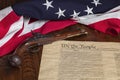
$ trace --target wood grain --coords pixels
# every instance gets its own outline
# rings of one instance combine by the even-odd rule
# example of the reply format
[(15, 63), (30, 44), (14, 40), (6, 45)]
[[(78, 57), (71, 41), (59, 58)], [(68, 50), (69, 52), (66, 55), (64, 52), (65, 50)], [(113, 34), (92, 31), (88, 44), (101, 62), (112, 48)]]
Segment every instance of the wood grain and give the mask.
[[(37, 80), (38, 78), (40, 63), (42, 52), (42, 46), (38, 47), (40, 48), (40, 52), (32, 54), (23, 50), (22, 47), (22, 45), (19, 50), (15, 53), (20, 56), (22, 60), (22, 62), (21, 66), (17, 67), (14, 67), (10, 66), (9, 61), (8, 63), (8, 58), (12, 53), (8, 55), (4, 56), (0, 58), (0, 80)], [(54, 34), (52, 35), (59, 33), (59, 34), (63, 32), (64, 31), (69, 31), (73, 29), (73, 26), (75, 28), (79, 28), (77, 27), (84, 29), (88, 32), (88, 35), (86, 35), (74, 37), (67, 39), (68, 40), (86, 41), (100, 41), (115, 42), (120, 42), (120, 37), (118, 36), (111, 36), (100, 32), (89, 28), (86, 26), (79, 24), (75, 24), (77, 25), (73, 25), (72, 27), (66, 28), (62, 30), (50, 33), (48, 34)]]
[[(38, 53), (31, 54), (27, 52), (24, 52), (22, 49), (22, 45), (21, 48), (16, 54), (20, 56), (22, 60), (22, 63), (20, 67), (14, 67), (10, 66), (9, 61), (8, 63), (8, 58), (12, 53), (8, 55), (4, 56), (0, 58), (0, 80), (37, 80), (38, 78), (40, 63), (42, 52), (42, 46), (38, 47), (40, 48), (40, 52)], [(67, 39), (68, 40), (86, 41), (100, 41), (115, 42), (120, 42), (120, 36), (111, 36), (100, 32), (89, 28), (85, 26), (80, 24), (72, 25), (75, 27), (79, 27), (85, 29), (88, 33), (88, 35), (80, 36)], [(27, 1), (25, 0), (0, 0), (0, 9), (2, 9), (6, 7), (22, 1)], [(63, 31), (69, 31), (73, 28), (69, 28), (59, 31), (51, 33), (52, 34), (61, 33)]]

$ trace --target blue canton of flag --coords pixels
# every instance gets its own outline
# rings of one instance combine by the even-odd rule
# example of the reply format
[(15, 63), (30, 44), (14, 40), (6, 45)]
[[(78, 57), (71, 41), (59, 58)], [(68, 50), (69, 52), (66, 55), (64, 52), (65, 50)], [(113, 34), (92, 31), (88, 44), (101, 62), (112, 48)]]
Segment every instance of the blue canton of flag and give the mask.
[(6, 55), (16, 49), (17, 45), (18, 46), (28, 38), (32, 36), (31, 31), (38, 32), (42, 34), (46, 34), (53, 31), (62, 29), (71, 25), (73, 25), (79, 23), (86, 25), (91, 28), (95, 29), (104, 33), (108, 33), (114, 35), (116, 35), (120, 33), (120, 0), (28, 0), (30, 1), (23, 2), (19, 4), (16, 4), (12, 6), (10, 6), (0, 11), (0, 56)]
[(33, 0), (19, 4), (18, 4), (12, 6), (15, 12), (19, 15), (29, 16), (30, 17), (42, 20), (53, 20), (64, 19), (75, 18), (80, 16), (92, 14), (101, 13), (105, 12), (119, 5), (120, 4), (120, 0)]

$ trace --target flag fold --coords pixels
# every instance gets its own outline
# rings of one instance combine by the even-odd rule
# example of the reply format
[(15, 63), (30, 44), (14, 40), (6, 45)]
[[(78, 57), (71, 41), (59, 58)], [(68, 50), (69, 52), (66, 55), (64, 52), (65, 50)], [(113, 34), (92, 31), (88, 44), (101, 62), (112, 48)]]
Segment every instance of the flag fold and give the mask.
[(15, 4), (4, 9), (0, 10), (0, 56), (3, 56), (7, 54), (16, 49), (18, 45), (19, 45), (23, 42), (28, 38), (32, 36), (32, 35), (31, 31), (38, 32), (42, 34), (46, 34), (53, 31), (62, 29), (71, 25), (73, 25), (79, 23), (86, 25), (101, 32), (113, 35), (118, 35), (120, 32), (120, 0), (31, 0), (17, 4)]

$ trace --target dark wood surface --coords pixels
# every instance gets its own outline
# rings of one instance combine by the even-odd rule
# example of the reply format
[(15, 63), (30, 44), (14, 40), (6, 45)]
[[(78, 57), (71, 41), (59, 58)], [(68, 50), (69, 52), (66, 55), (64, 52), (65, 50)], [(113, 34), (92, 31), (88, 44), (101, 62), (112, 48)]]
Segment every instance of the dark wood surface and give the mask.
[[(17, 67), (13, 67), (9, 64), (8, 59), (8, 58), (11, 54), (4, 56), (0, 58), (0, 80), (38, 80), (38, 77), (41, 58), (42, 52), (42, 46), (38, 47), (40, 48), (40, 51), (37, 53), (32, 54), (27, 52), (24, 52), (22, 49), (21, 51), (22, 47), (21, 45), (20, 49), (15, 53), (20, 56), (22, 60), (22, 62), (21, 66)], [(102, 41), (107, 42), (105, 41), (110, 42), (120, 42), (120, 37), (118, 36), (111, 36), (97, 31), (89, 28), (85, 26), (78, 24), (77, 25), (73, 25), (74, 28), (79, 27), (86, 30), (89, 33), (86, 35), (74, 37), (67, 39), (68, 40), (86, 41)], [(58, 31), (51, 33), (49, 34), (53, 34), (57, 33), (61, 34), (59, 33), (65, 31), (70, 31), (71, 29), (71, 27)]]
[[(13, 67), (9, 64), (8, 59), (8, 58), (12, 53), (8, 55), (4, 56), (0, 58), (0, 80), (38, 80), (38, 77), (41, 58), (42, 52), (42, 46), (38, 47), (40, 48), (40, 51), (37, 53), (31, 54), (27, 52), (22, 51), (21, 49), (17, 51), (17, 53), (16, 54), (20, 56), (22, 60), (22, 62), (21, 66), (17, 67)], [(120, 36), (111, 36), (97, 31), (89, 28), (85, 26), (78, 24), (77, 25), (73, 25), (73, 26), (78, 27), (85, 29), (88, 33), (88, 35), (80, 36), (67, 39), (68, 40), (86, 41), (99, 41), (114, 42), (120, 42)], [(0, 0), (0, 9), (2, 9), (6, 7), (22, 1), (27, 1), (25, 0)], [(72, 28), (68, 28), (66, 29), (59, 32), (59, 33), (63, 31), (70, 31), (71, 29)], [(21, 47), (22, 49), (22, 46)]]
[(26, 0), (0, 0), (0, 9), (2, 9), (8, 6), (10, 6), (16, 3), (21, 3), (19, 2), (28, 1)]

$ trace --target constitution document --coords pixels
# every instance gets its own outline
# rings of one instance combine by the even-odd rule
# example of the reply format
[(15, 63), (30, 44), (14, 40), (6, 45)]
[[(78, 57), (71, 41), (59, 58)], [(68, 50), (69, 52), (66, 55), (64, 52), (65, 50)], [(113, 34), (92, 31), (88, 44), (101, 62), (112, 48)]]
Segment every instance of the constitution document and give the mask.
[(120, 80), (120, 43), (110, 42), (96, 42), (78, 41), (58, 41), (51, 44), (45, 45), (43, 48), (43, 50), (41, 62), (39, 74), (39, 79), (37, 80)]

